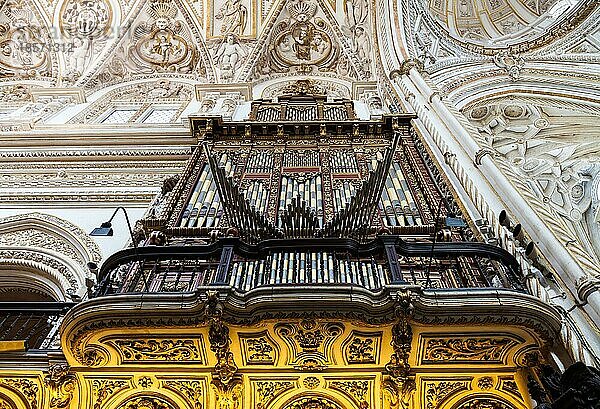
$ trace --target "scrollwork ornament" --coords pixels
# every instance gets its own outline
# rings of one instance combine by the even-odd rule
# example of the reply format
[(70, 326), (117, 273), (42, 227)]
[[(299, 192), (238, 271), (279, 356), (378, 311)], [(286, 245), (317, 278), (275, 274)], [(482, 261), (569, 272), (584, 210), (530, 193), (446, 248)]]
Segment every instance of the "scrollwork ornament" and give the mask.
[(242, 409), (242, 378), (238, 375), (229, 379), (228, 383), (223, 383), (215, 374), (212, 383), (213, 386), (216, 390), (216, 399), (217, 409)]
[(397, 323), (392, 328), (392, 337), (391, 344), (394, 351), (389, 362), (385, 368), (389, 375), (395, 380), (401, 383), (408, 378), (410, 371), (410, 366), (408, 362), (409, 355), (412, 345), (412, 337), (413, 339), (412, 329), (409, 323), (409, 317), (413, 314), (414, 307), (411, 302), (410, 292), (400, 292), (397, 299), (396, 312), (398, 319)]
[(68, 408), (73, 397), (76, 385), (76, 378), (67, 364), (58, 363), (50, 366), (47, 373), (44, 378), (44, 383), (49, 390), (51, 396), (49, 404), (49, 409), (59, 409)]
[(468, 389), (468, 381), (442, 381), (440, 382), (430, 382), (426, 383), (425, 387), (426, 409), (437, 409), (451, 396), (456, 393)]
[(136, 340), (116, 340), (114, 342), (118, 347), (124, 358), (124, 360), (133, 361), (162, 360), (167, 361), (197, 361), (201, 360), (200, 353), (196, 344), (193, 339), (140, 339)]
[(161, 399), (154, 397), (139, 397), (129, 401), (125, 405), (121, 406), (124, 409), (174, 409), (172, 405)]
[(37, 384), (33, 381), (28, 379), (18, 378), (0, 378), (0, 385), (4, 385), (11, 389), (18, 391), (29, 403), (32, 408), (38, 408), (38, 394), (39, 388)]
[(169, 388), (177, 391), (184, 395), (189, 401), (193, 406), (194, 409), (203, 409), (202, 401), (204, 394), (204, 385), (202, 381), (198, 380), (183, 380), (179, 379), (177, 380), (170, 380), (164, 381), (164, 385)]
[(369, 381), (351, 380), (338, 380), (330, 382), (330, 387), (343, 392), (354, 400), (361, 408), (365, 407), (369, 407), (368, 403), (369, 397)]
[(127, 387), (127, 381), (121, 380), (97, 379), (92, 381), (92, 389), (95, 399), (93, 409), (101, 409), (103, 403), (109, 399), (113, 395), (121, 389)]
[(91, 345), (86, 347), (84, 351), (82, 356), (83, 364), (89, 367), (96, 367), (104, 365), (108, 362), (108, 353), (102, 349), (95, 346)]
[(294, 383), (291, 381), (260, 381), (256, 383), (257, 402), (257, 409), (262, 409), (267, 408), (272, 401), (278, 396), (284, 392), (294, 387)]
[(494, 63), (500, 68), (504, 69), (512, 81), (517, 81), (520, 76), (525, 63), (525, 60), (520, 55), (515, 53), (511, 53), (507, 51), (502, 51), (494, 56)]
[(445, 339), (442, 338), (438, 339), (428, 339), (425, 348), (424, 362), (473, 361), (501, 362), (511, 347), (517, 344), (516, 340), (509, 338), (451, 338)]
[(410, 375), (411, 368), (408, 361), (410, 352), (412, 348), (412, 341), (413, 337), (412, 328), (409, 323), (409, 319), (413, 315), (414, 307), (411, 301), (411, 294), (409, 290), (398, 292), (396, 302), (395, 312), (398, 320), (392, 328), (392, 337), (391, 344), (394, 352), (385, 367), (386, 375), (383, 386), (391, 401), (395, 402), (398, 408), (403, 409), (410, 407), (416, 387), (414, 376)]
[(207, 301), (205, 307), (205, 311), (206, 315), (210, 320), (209, 332), (208, 336), (210, 345), (210, 349), (214, 352), (217, 360), (214, 370), (213, 375), (216, 380), (226, 386), (233, 378), (238, 369), (234, 359), (233, 354), (230, 350), (231, 340), (229, 336), (229, 329), (222, 321), (223, 306), (219, 300), (217, 292), (209, 292)]

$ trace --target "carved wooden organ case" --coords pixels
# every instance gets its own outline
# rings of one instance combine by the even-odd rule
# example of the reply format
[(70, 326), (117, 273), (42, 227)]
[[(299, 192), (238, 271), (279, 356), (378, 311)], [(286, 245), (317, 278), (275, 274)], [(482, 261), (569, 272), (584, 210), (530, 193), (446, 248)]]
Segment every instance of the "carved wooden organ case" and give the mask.
[[(497, 285), (508, 287), (519, 286), (515, 264), (495, 262), (493, 257), (479, 257), (477, 251), (449, 260), (431, 256), (432, 242), (471, 242), (474, 237), (444, 180), (410, 123), (412, 116), (404, 114), (383, 116), (367, 121), (356, 118), (353, 102), (348, 100), (331, 100), (319, 95), (296, 94), (252, 103), (248, 121), (227, 123), (219, 117), (191, 117), (192, 130), (198, 141), (187, 167), (176, 185), (161, 203), (155, 204), (152, 216), (144, 221), (146, 230), (162, 230), (171, 244), (184, 245), (213, 242), (218, 238), (237, 237), (242, 243), (257, 246), (270, 240), (303, 240), (305, 251), (263, 250), (260, 256), (234, 254), (226, 283), (246, 291), (257, 286), (279, 283), (357, 283), (366, 288), (379, 289), (393, 281), (443, 288), (482, 287)], [(360, 247), (386, 235), (396, 237), (396, 243), (411, 247), (412, 251), (371, 251), (359, 256), (342, 249), (315, 252), (317, 239), (332, 242), (336, 239), (348, 239)], [(207, 284), (215, 279), (215, 269), (205, 269), (206, 273), (193, 277), (196, 282)], [(393, 272), (387, 260), (390, 256), (394, 259)]]
[(99, 273), (100, 282), (92, 299), (74, 308), (64, 319), (61, 332), (63, 351), (81, 391), (73, 396), (74, 405), (104, 409), (138, 408), (301, 409), (437, 408), (444, 409), (525, 409), (531, 407), (526, 384), (529, 376), (535, 383), (542, 355), (539, 349), (551, 340), (560, 324), (554, 311), (522, 292), (523, 281), (514, 258), (497, 247), (477, 242), (444, 180), (411, 124), (411, 115), (394, 115), (358, 120), (352, 101), (332, 99), (305, 91), (252, 103), (248, 121), (224, 121), (218, 117), (192, 117), (191, 126), (198, 143), (180, 178), (168, 180), (144, 221), (139, 246), (119, 251), (105, 261)]

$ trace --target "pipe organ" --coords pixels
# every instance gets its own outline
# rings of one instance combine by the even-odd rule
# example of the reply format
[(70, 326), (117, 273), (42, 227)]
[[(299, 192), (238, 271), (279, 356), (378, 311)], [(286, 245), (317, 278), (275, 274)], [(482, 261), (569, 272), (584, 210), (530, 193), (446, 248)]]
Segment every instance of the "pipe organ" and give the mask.
[(198, 143), (176, 185), (167, 187), (141, 224), (140, 244), (117, 252), (104, 261), (89, 298), (66, 312), (48, 311), (50, 315), (63, 314), (52, 332), (35, 333), (36, 345), (61, 344), (49, 368), (0, 370), (0, 408), (187, 409), (529, 409), (544, 396), (547, 351), (561, 326), (557, 311), (527, 293), (527, 280), (514, 257), (503, 249), (481, 242), (411, 123), (412, 115), (397, 114), (369, 120), (357, 119), (353, 101), (324, 96), (308, 81), (300, 81), (276, 99), (253, 101), (248, 120), (237, 122), (215, 117), (191, 117), (191, 130)]

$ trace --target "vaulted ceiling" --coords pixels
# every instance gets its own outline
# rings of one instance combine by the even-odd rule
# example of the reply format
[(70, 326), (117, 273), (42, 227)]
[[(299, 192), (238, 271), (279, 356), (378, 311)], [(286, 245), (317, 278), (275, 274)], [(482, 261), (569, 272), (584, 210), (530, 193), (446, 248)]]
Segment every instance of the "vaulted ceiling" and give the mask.
[(448, 32), (453, 37), (469, 42), (473, 42), (486, 45), (504, 45), (511, 44), (538, 36), (560, 19), (569, 13), (569, 10), (577, 4), (579, 0), (428, 0), (428, 7), (431, 13), (436, 19)]

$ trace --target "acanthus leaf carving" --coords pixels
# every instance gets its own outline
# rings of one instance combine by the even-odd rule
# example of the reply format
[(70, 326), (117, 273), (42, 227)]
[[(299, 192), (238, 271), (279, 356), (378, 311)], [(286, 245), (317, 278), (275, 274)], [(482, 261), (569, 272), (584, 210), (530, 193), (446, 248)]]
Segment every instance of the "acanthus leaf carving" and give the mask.
[(117, 340), (111, 341), (117, 346), (125, 361), (198, 361), (202, 361), (201, 355), (197, 343), (192, 339), (138, 339), (134, 340)]
[(509, 338), (484, 338), (473, 337), (469, 338), (437, 338), (427, 339), (423, 361), (429, 363), (472, 361), (501, 362), (512, 347), (518, 344), (516, 340)]
[(93, 409), (101, 409), (103, 403), (107, 401), (114, 395), (121, 390), (127, 387), (128, 382), (124, 380), (100, 379), (94, 379), (91, 383), (94, 399)]
[(175, 380), (165, 380), (163, 383), (166, 387), (177, 391), (184, 395), (193, 406), (194, 409), (202, 409), (203, 405), (202, 403), (204, 398), (205, 390), (204, 382), (200, 380), (190, 380), (179, 379)]

